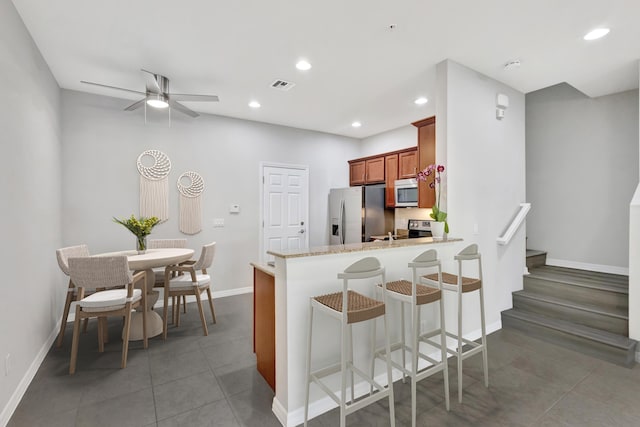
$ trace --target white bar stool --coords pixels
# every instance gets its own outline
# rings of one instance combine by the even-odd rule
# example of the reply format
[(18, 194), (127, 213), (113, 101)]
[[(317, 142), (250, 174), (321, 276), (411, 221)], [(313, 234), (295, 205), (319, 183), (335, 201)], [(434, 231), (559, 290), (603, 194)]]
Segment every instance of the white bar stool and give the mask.
[[(390, 353), (390, 345), (384, 296), (382, 302), (348, 289), (348, 280), (359, 279), (368, 279), (380, 276), (384, 285), (385, 281), (385, 270), (376, 257), (367, 257), (356, 262), (345, 269), (343, 273), (338, 273), (338, 278), (343, 280), (343, 291), (310, 298), (310, 309), (307, 360), (304, 426), (307, 427), (310, 385), (313, 381), (334, 400), (340, 407), (340, 427), (346, 427), (346, 416), (376, 401), (388, 397), (389, 401), (390, 427), (395, 427), (394, 403), (391, 364), (387, 361), (387, 379), (388, 383), (386, 388), (375, 381), (361, 370), (353, 366), (353, 352), (352, 325), (362, 321), (375, 319), (382, 316), (384, 320), (386, 353)], [(311, 372), (312, 333), (314, 309), (341, 321), (341, 358), (339, 363)], [(355, 402), (354, 383), (354, 373), (357, 374), (379, 391)], [(339, 397), (321, 381), (322, 377), (341, 372), (341, 386)], [(348, 404), (346, 398), (346, 384), (348, 371), (350, 374), (351, 398)]]
[[(391, 351), (402, 350), (402, 365), (391, 360), (392, 366), (402, 371), (403, 375), (403, 383), (406, 375), (411, 378), (411, 389), (412, 397), (411, 404), (412, 426), (416, 427), (416, 382), (443, 370), (446, 410), (450, 410), (448, 371), (446, 344), (446, 335), (443, 300), (440, 287), (433, 287), (420, 284), (420, 270), (437, 268), (436, 278), (439, 284), (441, 275), (441, 264), (437, 257), (437, 250), (431, 249), (420, 254), (407, 264), (412, 270), (412, 281), (402, 280), (387, 282), (386, 286), (378, 285), (388, 297), (401, 302), (401, 342), (391, 345)], [(439, 301), (440, 309), (440, 327), (431, 331), (420, 333), (420, 307)], [(436, 360), (420, 352), (419, 345), (421, 341), (441, 349), (440, 361)], [(411, 312), (411, 344), (407, 346), (405, 340), (405, 304), (409, 304)], [(419, 359), (425, 360), (429, 366), (418, 372)], [(411, 370), (406, 368), (406, 354), (408, 350), (411, 358)], [(375, 357), (382, 359), (386, 358), (382, 351), (375, 351)], [(429, 339), (440, 335), (440, 343), (436, 344)]]
[[(482, 275), (481, 256), (478, 250), (477, 244), (471, 244), (458, 253), (454, 258), (458, 263), (458, 275), (442, 273), (442, 289), (450, 291), (456, 292), (458, 297), (458, 328), (457, 335), (447, 332), (447, 335), (457, 340), (457, 350), (447, 349), (447, 351), (457, 357), (458, 385), (458, 392), (459, 402), (462, 403), (462, 361), (482, 351), (485, 388), (489, 386), (488, 371), (488, 364), (486, 342), (486, 332), (484, 306), (484, 300), (482, 282)], [(462, 338), (462, 294), (471, 292), (479, 290), (481, 333), (482, 337), (481, 344)], [(478, 265), (478, 278), (470, 278), (462, 276), (462, 265), (463, 261), (472, 261), (477, 259)], [(439, 283), (437, 274), (423, 275), (423, 283), (435, 286)], [(463, 352), (463, 343), (469, 345), (471, 348)]]

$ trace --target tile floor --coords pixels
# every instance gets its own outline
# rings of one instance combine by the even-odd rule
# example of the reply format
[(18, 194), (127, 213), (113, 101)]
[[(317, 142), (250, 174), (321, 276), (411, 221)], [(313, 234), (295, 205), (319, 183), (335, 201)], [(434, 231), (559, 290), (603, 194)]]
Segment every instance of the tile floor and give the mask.
[[(96, 353), (95, 322), (91, 322), (88, 333), (81, 337), (77, 373), (73, 376), (67, 375), (72, 331), (69, 327), (63, 348), (50, 351), (9, 423), (10, 427), (29, 426), (120, 426), (194, 426), (254, 426), (265, 427), (281, 426), (271, 411), (273, 392), (255, 369), (255, 358), (252, 352), (252, 294), (216, 299), (217, 324), (210, 326), (208, 338), (203, 336), (195, 306), (191, 303), (179, 329), (171, 328), (166, 343), (157, 337), (151, 340), (146, 352), (139, 343), (131, 344), (127, 369), (119, 369), (121, 346), (116, 325), (110, 329), (110, 341), (104, 354)], [(502, 330), (488, 336), (490, 386), (487, 390), (482, 383), (481, 359), (479, 355), (464, 362), (464, 404), (457, 404), (455, 360), (450, 362), (451, 392), (451, 412), (445, 410), (441, 373), (418, 383), (418, 426), (639, 426), (640, 420), (640, 368), (626, 369), (539, 341), (511, 330)], [(349, 426), (389, 426), (386, 402), (381, 401), (347, 417)], [(395, 385), (397, 426), (410, 426), (410, 386), (397, 381)], [(334, 410), (311, 421), (310, 427), (338, 426), (338, 411)]]

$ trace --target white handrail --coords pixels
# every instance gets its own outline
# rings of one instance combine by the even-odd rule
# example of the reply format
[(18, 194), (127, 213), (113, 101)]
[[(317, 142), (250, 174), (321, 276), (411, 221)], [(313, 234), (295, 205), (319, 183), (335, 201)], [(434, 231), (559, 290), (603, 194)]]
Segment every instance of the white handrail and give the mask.
[(509, 243), (515, 233), (524, 220), (527, 214), (531, 207), (531, 203), (520, 203), (520, 209), (507, 229), (503, 235), (497, 238), (497, 243), (501, 245), (505, 245)]

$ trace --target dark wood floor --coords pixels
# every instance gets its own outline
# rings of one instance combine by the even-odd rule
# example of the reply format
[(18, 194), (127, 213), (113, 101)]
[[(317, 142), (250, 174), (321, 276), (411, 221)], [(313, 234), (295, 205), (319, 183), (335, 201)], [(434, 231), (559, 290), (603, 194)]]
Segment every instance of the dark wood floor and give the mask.
[[(103, 354), (96, 352), (95, 325), (82, 337), (76, 376), (69, 376), (70, 329), (62, 349), (51, 350), (10, 421), (8, 426), (120, 426), (252, 426), (267, 427), (280, 425), (271, 411), (273, 393), (255, 369), (255, 358), (252, 353), (252, 300), (250, 294), (215, 300), (218, 324), (209, 326), (209, 337), (203, 337), (196, 308), (191, 304), (180, 328), (171, 328), (167, 342), (154, 338), (145, 352), (139, 342), (131, 345), (128, 368), (119, 370), (120, 343), (116, 324), (110, 331), (111, 341)], [(501, 330), (488, 337), (490, 386), (487, 390), (482, 383), (481, 360), (479, 355), (464, 362), (464, 404), (457, 404), (456, 374), (455, 361), (450, 362), (451, 412), (445, 410), (441, 373), (418, 383), (418, 426), (638, 426), (640, 417), (640, 368), (627, 369), (545, 343), (510, 330)], [(350, 415), (347, 419), (350, 426), (387, 426), (389, 421), (385, 400)], [(410, 425), (410, 385), (397, 382), (395, 386), (396, 418), (398, 427)], [(311, 421), (310, 427), (338, 426), (338, 412), (334, 410)]]

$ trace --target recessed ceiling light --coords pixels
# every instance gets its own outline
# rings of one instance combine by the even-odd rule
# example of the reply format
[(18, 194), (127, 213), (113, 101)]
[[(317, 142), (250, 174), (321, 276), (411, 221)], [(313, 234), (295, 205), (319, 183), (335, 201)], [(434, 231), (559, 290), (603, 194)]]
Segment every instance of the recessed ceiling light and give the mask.
[(296, 67), (297, 69), (302, 71), (306, 71), (312, 68), (311, 64), (305, 60), (301, 60), (296, 63)]
[(249, 107), (256, 109), (261, 107), (261, 104), (259, 102), (255, 101), (252, 101), (248, 103)]
[(584, 40), (585, 40), (589, 41), (598, 39), (603, 37), (607, 35), (610, 31), (610, 29), (606, 28), (598, 28), (591, 31), (584, 36)]
[(415, 98), (414, 103), (417, 105), (423, 105), (427, 103), (428, 101), (428, 99), (424, 97), (420, 97), (416, 99)]
[(357, 128), (361, 127), (362, 126), (361, 122), (357, 121), (355, 121), (352, 123), (352, 127)]

